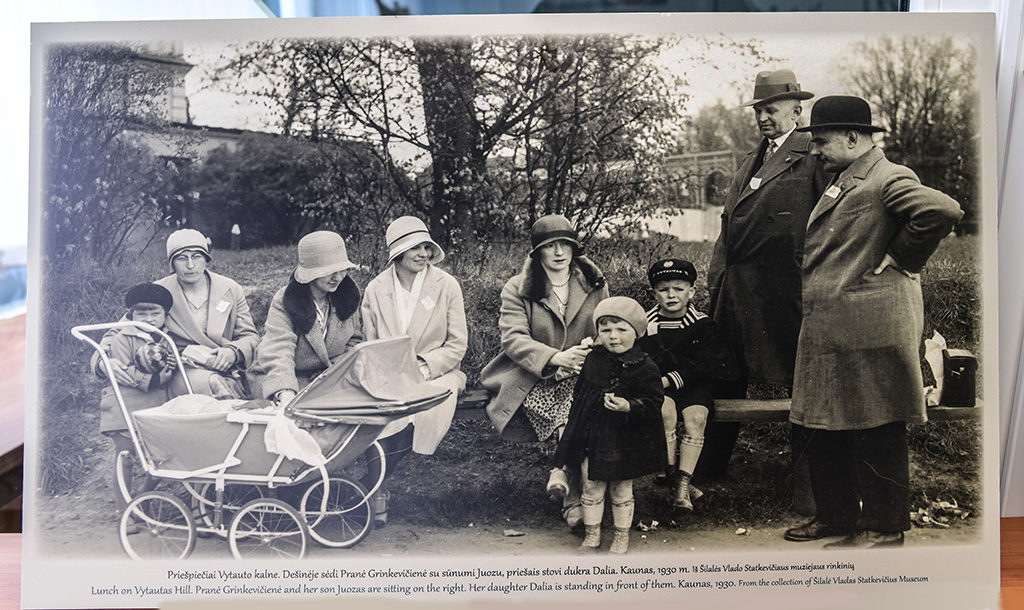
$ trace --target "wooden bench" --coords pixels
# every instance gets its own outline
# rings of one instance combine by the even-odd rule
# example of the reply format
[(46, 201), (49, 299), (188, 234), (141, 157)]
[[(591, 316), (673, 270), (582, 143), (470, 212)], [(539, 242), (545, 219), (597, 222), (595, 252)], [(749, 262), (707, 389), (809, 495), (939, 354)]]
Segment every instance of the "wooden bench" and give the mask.
[[(789, 399), (715, 399), (715, 420), (726, 422), (761, 422), (788, 421), (791, 403)], [(456, 419), (487, 419), (485, 408), (489, 400), (487, 392), (480, 389), (474, 389), (463, 393), (460, 397), (456, 413)], [(929, 421), (938, 421), (968, 419), (979, 419), (983, 402), (979, 399), (976, 407), (960, 407), (934, 406), (927, 409)]]

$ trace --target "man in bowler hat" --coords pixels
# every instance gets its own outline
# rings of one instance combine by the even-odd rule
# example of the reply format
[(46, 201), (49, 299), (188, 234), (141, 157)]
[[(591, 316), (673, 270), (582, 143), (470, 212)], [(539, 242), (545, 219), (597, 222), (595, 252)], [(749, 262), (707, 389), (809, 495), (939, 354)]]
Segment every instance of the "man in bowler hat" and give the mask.
[(903, 532), (909, 528), (909, 462), (905, 425), (927, 420), (918, 352), (924, 324), (919, 271), (963, 214), (956, 201), (936, 190), (923, 186), (912, 170), (887, 160), (871, 135), (883, 129), (872, 125), (870, 106), (861, 97), (831, 96), (819, 100), (813, 107), (809, 127), (799, 129), (811, 134), (812, 155), (821, 161), (825, 170), (838, 174), (814, 207), (807, 224), (803, 258), (803, 322), (798, 343), (791, 415), (795, 445), (805, 445), (817, 515), (812, 521), (784, 532), (786, 540), (809, 541), (840, 535), (846, 537), (825, 547), (866, 548), (903, 545)]
[[(818, 159), (810, 155), (810, 134), (795, 131), (803, 102), (814, 95), (801, 89), (792, 70), (758, 72), (752, 98), (743, 105), (752, 107), (762, 139), (757, 148), (748, 153), (734, 176), (722, 216), (722, 225), (709, 268), (710, 312), (720, 332), (737, 356), (742, 379), (720, 386), (716, 395), (727, 398), (746, 398), (748, 381), (791, 388), (797, 341), (801, 320), (801, 289), (800, 260), (807, 217), (825, 188), (827, 178)], [(738, 423), (712, 423), (707, 434), (707, 443), (698, 470), (701, 474), (715, 476), (725, 471), (739, 428)]]

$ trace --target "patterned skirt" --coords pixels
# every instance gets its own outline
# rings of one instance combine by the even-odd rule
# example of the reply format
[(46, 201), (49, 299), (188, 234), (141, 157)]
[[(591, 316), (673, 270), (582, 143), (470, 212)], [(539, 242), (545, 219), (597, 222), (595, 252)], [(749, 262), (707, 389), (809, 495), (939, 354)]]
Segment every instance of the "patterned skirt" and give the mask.
[(542, 379), (528, 393), (521, 407), (534, 430), (539, 441), (545, 441), (554, 433), (556, 429), (566, 424), (572, 403), (573, 393), (577, 376), (573, 376), (562, 380)]

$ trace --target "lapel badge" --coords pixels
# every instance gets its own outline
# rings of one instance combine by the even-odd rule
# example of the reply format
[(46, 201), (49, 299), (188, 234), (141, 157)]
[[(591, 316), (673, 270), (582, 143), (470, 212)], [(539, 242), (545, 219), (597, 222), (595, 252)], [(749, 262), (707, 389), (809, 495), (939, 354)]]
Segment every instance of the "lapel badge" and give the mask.
[(752, 177), (749, 183), (749, 187), (753, 190), (757, 190), (761, 184), (762, 179), (758, 177)]

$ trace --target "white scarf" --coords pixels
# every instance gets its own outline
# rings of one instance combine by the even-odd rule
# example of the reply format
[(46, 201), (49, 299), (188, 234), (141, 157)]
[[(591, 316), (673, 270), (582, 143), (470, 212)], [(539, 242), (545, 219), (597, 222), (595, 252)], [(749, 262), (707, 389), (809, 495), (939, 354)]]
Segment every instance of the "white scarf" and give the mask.
[(400, 327), (403, 334), (407, 332), (414, 311), (421, 292), (426, 272), (426, 268), (416, 274), (412, 286), (411, 290), (406, 290), (402, 285), (400, 281), (396, 270), (393, 265), (392, 272), (395, 288), (395, 304), (399, 319)]

